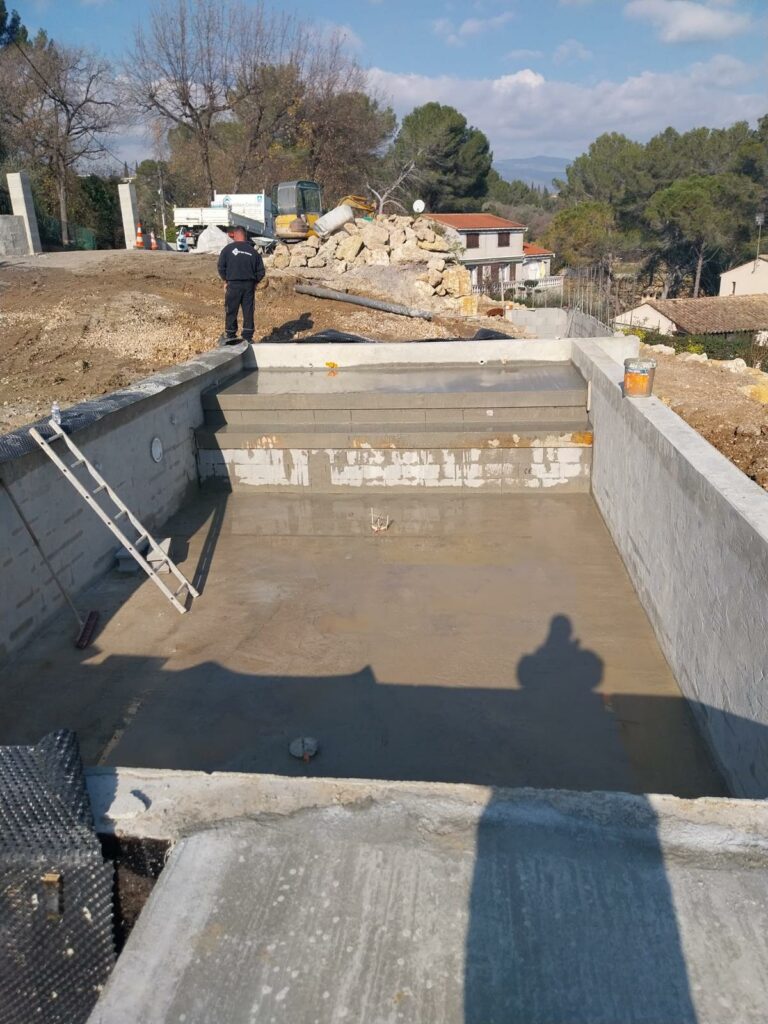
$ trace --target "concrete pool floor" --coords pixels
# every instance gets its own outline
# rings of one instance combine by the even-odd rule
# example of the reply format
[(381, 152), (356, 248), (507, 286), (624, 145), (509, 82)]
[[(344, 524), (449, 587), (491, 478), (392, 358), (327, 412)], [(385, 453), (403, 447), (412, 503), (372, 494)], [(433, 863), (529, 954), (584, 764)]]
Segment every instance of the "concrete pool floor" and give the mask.
[[(202, 493), (159, 532), (174, 535), (176, 557), (203, 592), (190, 613), (180, 617), (148, 580), (111, 575), (78, 600), (82, 609), (99, 608), (103, 624), (93, 646), (83, 653), (73, 649), (71, 621), (62, 616), (8, 666), (0, 686), (3, 708), (0, 743), (29, 743), (64, 725), (78, 732), (86, 764), (475, 783), (487, 785), (670, 793), (690, 797), (725, 793), (601, 518), (590, 496), (379, 496), (375, 508), (393, 520), (387, 532), (375, 535), (370, 526), (371, 498)], [(308, 766), (288, 756), (288, 742), (300, 734), (319, 738), (321, 753)]]

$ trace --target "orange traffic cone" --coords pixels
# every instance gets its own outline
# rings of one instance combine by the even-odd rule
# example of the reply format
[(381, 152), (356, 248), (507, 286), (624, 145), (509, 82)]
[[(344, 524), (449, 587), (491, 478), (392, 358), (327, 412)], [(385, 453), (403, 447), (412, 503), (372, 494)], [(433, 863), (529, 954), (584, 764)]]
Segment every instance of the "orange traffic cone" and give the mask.
[(139, 221), (137, 225), (137, 233), (134, 247), (137, 249), (145, 249), (144, 243), (141, 222)]
[(154, 251), (159, 249), (159, 247), (155, 234), (152, 229), (150, 232), (150, 249)]

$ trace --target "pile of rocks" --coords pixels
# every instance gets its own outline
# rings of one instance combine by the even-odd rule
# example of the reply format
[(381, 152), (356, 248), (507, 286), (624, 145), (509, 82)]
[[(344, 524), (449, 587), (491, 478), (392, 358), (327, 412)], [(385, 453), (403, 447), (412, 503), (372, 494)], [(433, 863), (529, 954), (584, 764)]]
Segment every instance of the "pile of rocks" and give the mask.
[(292, 245), (279, 244), (272, 258), (272, 266), (277, 269), (323, 269), (340, 276), (361, 267), (400, 265), (420, 265), (423, 271), (415, 282), (415, 290), (425, 297), (433, 295), (459, 297), (471, 294), (470, 273), (457, 262), (458, 245), (445, 236), (444, 230), (425, 218), (414, 219), (407, 216), (377, 216), (375, 221), (360, 219), (348, 223), (326, 239), (311, 236), (306, 242)]

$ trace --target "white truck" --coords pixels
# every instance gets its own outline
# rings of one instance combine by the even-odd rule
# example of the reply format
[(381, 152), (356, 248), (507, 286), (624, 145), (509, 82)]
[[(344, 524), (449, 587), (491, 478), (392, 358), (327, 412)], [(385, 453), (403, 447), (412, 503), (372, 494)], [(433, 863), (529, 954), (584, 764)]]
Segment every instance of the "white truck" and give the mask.
[(215, 192), (213, 202), (208, 207), (174, 207), (174, 223), (177, 228), (185, 227), (192, 238), (188, 244), (195, 245), (199, 235), (207, 226), (215, 226), (226, 232), (237, 226), (245, 228), (251, 238), (262, 247), (269, 247), (274, 241), (274, 218), (271, 198), (264, 193), (250, 194), (221, 193)]

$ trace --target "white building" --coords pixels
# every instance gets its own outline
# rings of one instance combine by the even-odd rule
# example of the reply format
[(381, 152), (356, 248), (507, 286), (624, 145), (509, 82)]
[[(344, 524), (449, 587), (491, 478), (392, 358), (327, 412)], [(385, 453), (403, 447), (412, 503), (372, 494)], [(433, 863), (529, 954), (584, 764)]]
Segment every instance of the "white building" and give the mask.
[(525, 242), (523, 246), (523, 262), (516, 265), (516, 275), (515, 279), (519, 282), (528, 281), (541, 281), (551, 277), (551, 262), (555, 254), (551, 251), (535, 244)]
[(518, 268), (522, 268), (524, 261), (524, 234), (527, 229), (524, 225), (493, 215), (484, 213), (468, 213), (464, 214), (429, 214), (430, 219), (450, 229), (460, 237), (464, 250), (460, 257), (461, 261), (471, 272), (473, 286), (506, 284), (519, 279)]
[(616, 327), (652, 330), (667, 335), (749, 334), (768, 330), (768, 295), (725, 296), (678, 299), (650, 299), (616, 317), (614, 323)]
[(720, 276), (720, 296), (768, 294), (768, 254), (762, 254), (758, 258), (728, 270)]

